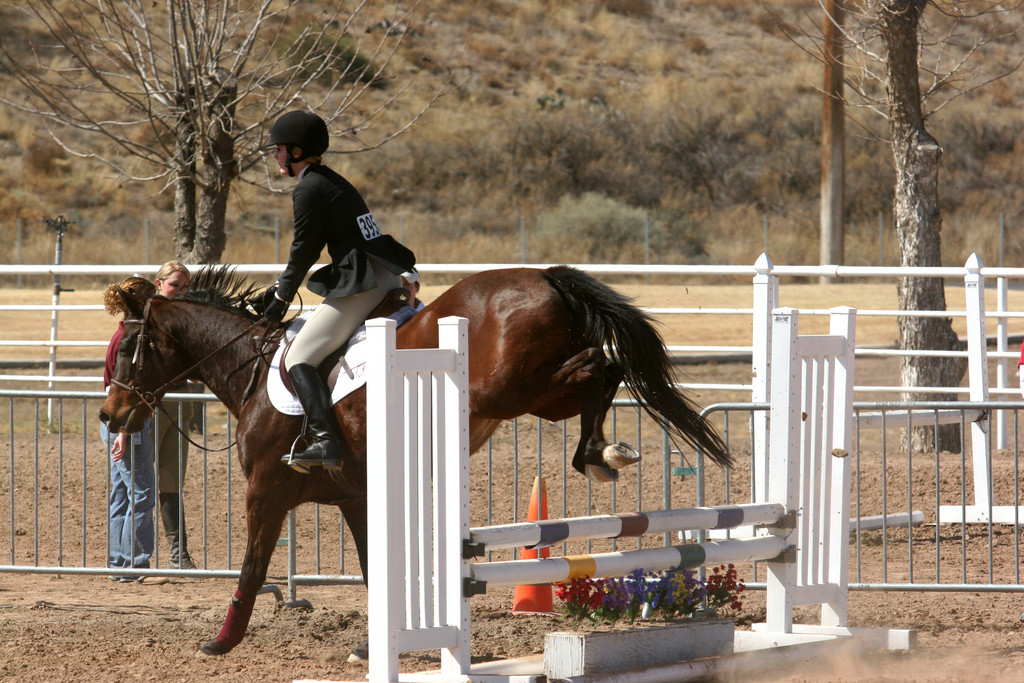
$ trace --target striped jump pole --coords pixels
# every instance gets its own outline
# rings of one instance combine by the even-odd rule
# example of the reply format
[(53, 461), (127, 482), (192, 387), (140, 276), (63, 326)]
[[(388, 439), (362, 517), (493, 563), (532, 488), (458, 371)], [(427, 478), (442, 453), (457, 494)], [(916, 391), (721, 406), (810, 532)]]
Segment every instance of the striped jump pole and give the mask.
[(770, 525), (778, 521), (785, 513), (785, 507), (778, 503), (758, 503), (602, 515), (549, 520), (472, 528), (470, 532), (471, 542), (484, 545), (489, 550), (515, 547), (544, 548), (566, 541), (605, 538), (622, 538), (637, 537), (644, 534), (696, 530), (718, 530), (757, 525)]
[(575, 578), (603, 578), (627, 575), (639, 568), (649, 571), (680, 569), (695, 569), (702, 566), (724, 563), (771, 560), (779, 556), (786, 548), (785, 537), (770, 535), (752, 538), (738, 539), (627, 551), (525, 560), (471, 563), (472, 578), (488, 587), (521, 584), (542, 584), (567, 582)]

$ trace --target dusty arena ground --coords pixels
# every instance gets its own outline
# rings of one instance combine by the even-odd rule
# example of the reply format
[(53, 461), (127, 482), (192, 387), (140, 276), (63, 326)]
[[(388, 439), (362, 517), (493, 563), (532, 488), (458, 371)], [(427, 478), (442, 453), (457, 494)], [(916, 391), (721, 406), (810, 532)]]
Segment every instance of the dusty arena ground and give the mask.
[[(108, 578), (0, 573), (0, 680), (31, 682), (56, 681), (289, 681), (296, 679), (363, 681), (367, 665), (346, 663), (347, 653), (367, 637), (365, 592), (352, 586), (299, 587), (298, 597), (310, 601), (312, 608), (286, 608), (268, 594), (259, 597), (246, 639), (230, 654), (215, 659), (197, 654), (197, 648), (219, 632), (235, 582), (221, 579), (172, 579), (164, 585), (112, 583)], [(853, 593), (850, 597), (850, 625), (915, 629), (919, 632), (918, 647), (910, 653), (850, 653), (817, 662), (796, 661), (777, 671), (759, 671), (754, 681), (1020, 681), (1024, 670), (1024, 601), (1017, 595), (982, 593)], [(507, 658), (541, 653), (544, 633), (565, 628), (559, 617), (511, 614), (512, 589), (497, 589), (473, 599), (473, 661)], [(982, 528), (969, 533), (967, 569), (973, 580), (983, 580), (987, 567), (987, 532)], [(34, 540), (43, 558), (54, 557), (57, 539), (51, 528), (35, 537), (28, 519), (18, 525), (17, 547), (32, 552)], [(886, 557), (894, 579), (906, 564), (906, 531), (890, 530)], [(740, 619), (741, 629), (764, 618), (763, 593), (750, 592)], [(402, 670), (425, 671), (437, 664), (437, 652), (402, 656)], [(880, 534), (864, 534), (862, 566), (880, 565)], [(1012, 551), (1013, 529), (996, 527), (994, 544), (997, 561)], [(961, 546), (958, 526), (942, 529), (943, 544), (957, 566)], [(277, 554), (269, 580), (280, 584), (286, 595), (282, 548)], [(917, 553), (927, 558), (934, 525), (922, 528)], [(606, 509), (607, 490), (594, 492), (596, 509)], [(232, 535), (240, 542), (244, 520), (238, 515)], [(508, 495), (494, 494), (494, 505), (509, 505)], [(888, 483), (891, 497), (900, 493), (892, 489), (902, 477), (891, 477)], [(16, 491), (32, 484), (19, 476)], [(212, 486), (208, 506), (217, 507)], [(801, 618), (811, 622), (814, 615), (802, 611)], [(75, 550), (66, 563), (75, 565)], [(54, 490), (44, 484), (43, 496)], [(75, 534), (73, 523), (64, 535)]]
[[(299, 587), (298, 597), (308, 600), (313, 608), (290, 608), (276, 603), (272, 595), (259, 596), (246, 639), (226, 657), (210, 658), (197, 654), (197, 648), (220, 630), (235, 583), (224, 579), (173, 579), (162, 585), (111, 582), (108, 578), (0, 573), (0, 681), (290, 681), (294, 679), (357, 681), (366, 678), (367, 665), (346, 663), (348, 652), (367, 638), (365, 591), (350, 586)], [(789, 662), (783, 669), (758, 671), (749, 681), (1024, 681), (1024, 596), (1003, 593), (910, 593), (853, 592), (850, 596), (850, 625), (917, 629), (918, 646), (911, 652), (844, 652), (826, 660)], [(62, 553), (65, 566), (81, 565), (80, 541), (83, 513), (90, 538), (90, 567), (102, 526), (104, 477), (91, 475), (86, 487), (90, 510), (79, 512), (82, 483), (76, 485), (75, 458), (80, 459), (73, 442), (82, 434), (67, 437), (68, 444), (42, 433), (37, 448), (32, 433), (0, 434), (1, 450), (16, 464), (13, 479), (6, 455), (0, 463), (0, 503), (12, 512), (14, 535), (8, 539), (7, 521), (0, 522), (0, 562), (6, 564), (13, 552), (19, 564), (50, 564)], [(473, 600), (473, 661), (525, 656), (541, 652), (544, 634), (565, 627), (558, 617), (511, 614), (512, 589), (495, 589)], [(226, 477), (234, 482), (231, 493), (234, 516), (229, 527), (234, 568), (238, 569), (244, 543), (243, 488), (236, 468), (211, 457), (210, 480), (204, 484), (201, 467), (190, 465), (186, 501), (194, 555), (206, 553), (211, 567), (224, 567), (225, 543), (211, 531), (202, 551), (198, 553), (200, 492), (205, 491), (211, 521), (219, 519), (230, 495), (220, 483)], [(987, 581), (990, 551), (1002, 576), (1012, 576), (1016, 544), (1013, 527), (970, 528), (965, 537), (958, 526), (938, 528), (941, 551), (955, 575), (963, 571), (970, 583)], [(884, 479), (890, 500), (913, 499), (915, 508), (930, 510), (928, 484), (939, 479), (954, 495), (960, 488), (959, 457), (943, 458), (937, 477), (928, 458), (915, 459), (910, 477), (896, 462), (885, 468), (867, 452), (861, 465), (863, 504), (869, 510)], [(927, 562), (935, 555), (936, 527), (929, 511), (926, 524), (914, 531), (914, 545), (908, 544), (906, 529), (890, 530), (884, 541), (878, 532), (864, 533), (861, 556), (851, 558), (852, 573), (857, 566), (869, 568), (862, 581), (875, 581), (884, 556), (892, 580), (904, 580), (909, 546), (914, 548), (915, 566), (924, 561), (926, 569), (918, 570), (917, 581), (935, 570)], [(586, 490), (585, 480), (572, 473), (565, 481), (569, 510), (588, 505), (595, 513), (610, 509), (610, 488)], [(683, 368), (686, 381), (749, 381), (749, 367), (735, 362)], [(495, 486), (489, 489), (495, 509), (514, 507), (524, 516), (531, 482), (521, 477), (516, 488)], [(31, 507), (22, 506), (38, 490), (44, 511), (52, 510), (59, 485), (64, 498), (65, 527), (60, 535), (46, 516), (41, 524), (33, 523)], [(529, 427), (514, 435), (509, 427), (498, 431), (494, 453), (507, 452), (516, 438), (521, 448), (537, 450), (539, 440)], [(741, 629), (765, 618), (762, 593), (749, 593), (739, 619)], [(618, 509), (628, 509), (634, 488), (661, 487), (653, 476), (638, 484), (633, 477), (618, 486)], [(439, 659), (434, 651), (402, 657), (403, 671), (420, 671), (434, 667)], [(997, 486), (1012, 487), (1015, 471), (1011, 453), (993, 463)], [(548, 481), (551, 511), (562, 509), (562, 482), (558, 474)], [(692, 495), (692, 480), (672, 482), (673, 500), (685, 504)], [(284, 549), (275, 556), (268, 580), (284, 585)], [(860, 373), (892, 374), (892, 367), (862, 365), (857, 383), (875, 383)], [(77, 454), (62, 461), (63, 479), (59, 480), (54, 456), (60, 449)], [(91, 448), (87, 468), (103, 466), (102, 449)], [(474, 484), (474, 503), (486, 495), (481, 485)], [(513, 481), (497, 464), (496, 481)], [(473, 470), (485, 466), (487, 455), (478, 453)], [(209, 428), (211, 445), (220, 437), (216, 427)], [(816, 616), (803, 611), (800, 619), (809, 622)], [(90, 433), (88, 443), (97, 447), (99, 438)], [(561, 434), (543, 436), (560, 444)], [(321, 522), (328, 530), (337, 520)], [(311, 512), (301, 511), (307, 525)]]
[[(7, 681), (262, 681), (290, 681), (294, 679), (364, 680), (367, 665), (345, 663), (347, 652), (366, 637), (365, 600), (356, 588), (312, 588), (301, 591), (314, 604), (312, 611), (276, 607), (271, 596), (260, 597), (245, 641), (229, 655), (215, 659), (197, 655), (197, 647), (218, 632), (232, 588), (226, 581), (174, 581), (162, 586), (112, 584), (104, 579), (4, 576), (0, 581), (0, 679)], [(846, 653), (840, 657), (811, 662), (794, 661), (790, 667), (744, 679), (750, 681), (856, 681), (1003, 682), (1021, 681), (1024, 662), (1020, 599), (996, 595), (891, 595), (856, 593), (851, 596), (851, 623), (860, 626), (897, 626), (920, 629), (917, 649), (908, 653)], [(562, 628), (557, 618), (509, 614), (509, 593), (473, 599), (473, 661), (539, 653), (544, 633)], [(436, 664), (436, 656), (403, 656), (403, 669), (426, 670)], [(757, 618), (760, 609), (752, 604), (746, 618)]]

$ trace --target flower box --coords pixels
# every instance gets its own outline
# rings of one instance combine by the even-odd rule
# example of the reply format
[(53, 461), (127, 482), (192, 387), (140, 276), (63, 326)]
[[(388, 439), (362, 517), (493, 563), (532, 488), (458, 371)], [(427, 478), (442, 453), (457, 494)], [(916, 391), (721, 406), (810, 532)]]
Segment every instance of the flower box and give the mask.
[(544, 675), (550, 680), (641, 668), (719, 655), (733, 652), (735, 625), (733, 619), (715, 618), (696, 618), (630, 629), (583, 632), (554, 632), (546, 635), (544, 653)]

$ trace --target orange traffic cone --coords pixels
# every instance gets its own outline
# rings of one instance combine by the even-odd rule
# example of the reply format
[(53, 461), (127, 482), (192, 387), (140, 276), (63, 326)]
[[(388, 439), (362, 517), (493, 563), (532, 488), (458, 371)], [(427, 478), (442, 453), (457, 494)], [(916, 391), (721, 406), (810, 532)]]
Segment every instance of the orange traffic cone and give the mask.
[[(512, 611), (523, 613), (554, 613), (552, 591), (550, 583), (544, 585), (518, 585), (515, 589)], [(542, 476), (535, 478), (528, 511), (527, 521), (536, 521), (548, 519), (546, 485)], [(521, 553), (521, 559), (532, 559), (549, 557), (549, 547), (545, 547), (538, 549), (532, 549), (524, 548)]]

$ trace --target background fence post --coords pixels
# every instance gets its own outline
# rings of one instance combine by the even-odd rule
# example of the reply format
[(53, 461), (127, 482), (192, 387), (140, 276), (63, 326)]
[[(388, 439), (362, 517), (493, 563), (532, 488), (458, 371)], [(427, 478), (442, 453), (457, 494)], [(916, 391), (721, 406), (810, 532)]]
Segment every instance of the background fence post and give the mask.
[[(22, 245), (23, 237), (23, 226), (22, 219), (18, 218), (16, 221), (17, 237), (17, 263), (19, 266), (23, 264)], [(22, 275), (18, 273), (17, 280), (17, 285), (18, 289), (23, 289)]]
[[(997, 277), (996, 282), (996, 294), (997, 298), (996, 307), (997, 316), (996, 321), (997, 326), (996, 347), (997, 354), (1002, 354), (1008, 351), (1008, 319), (1005, 314), (1008, 310), (1008, 283), (1006, 277)], [(1008, 436), (1008, 423), (1006, 411), (998, 410), (995, 415), (996, 448), (1001, 449), (1007, 448)], [(997, 388), (1001, 390), (1009, 388), (1009, 370), (1011, 363), (1009, 358), (999, 357), (996, 367), (996, 378)], [(1000, 392), (999, 400), (1006, 400), (1006, 396)]]
[(527, 262), (527, 251), (526, 228), (526, 221), (525, 216), (521, 216), (520, 219), (521, 251), (521, 263), (526, 264)]

